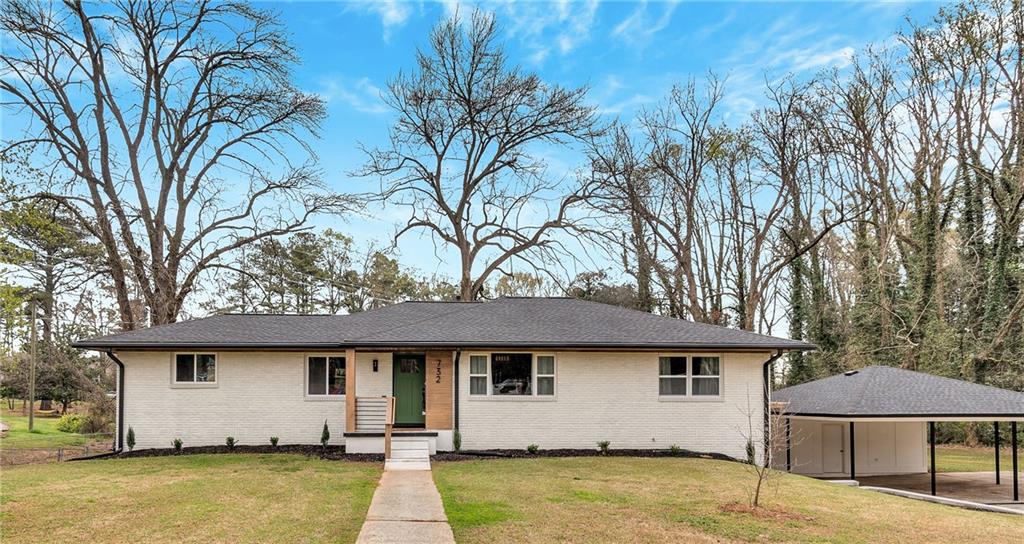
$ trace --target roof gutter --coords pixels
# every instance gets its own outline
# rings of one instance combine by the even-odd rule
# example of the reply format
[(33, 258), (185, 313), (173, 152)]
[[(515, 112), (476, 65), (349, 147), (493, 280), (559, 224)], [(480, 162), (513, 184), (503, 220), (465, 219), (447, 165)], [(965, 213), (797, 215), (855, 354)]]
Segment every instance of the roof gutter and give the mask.
[(771, 393), (770, 374), (770, 369), (772, 364), (784, 355), (785, 351), (780, 348), (775, 354), (763, 363), (763, 370), (762, 374), (763, 384), (763, 444), (764, 450), (763, 460), (766, 467), (770, 465), (770, 431), (770, 397)]

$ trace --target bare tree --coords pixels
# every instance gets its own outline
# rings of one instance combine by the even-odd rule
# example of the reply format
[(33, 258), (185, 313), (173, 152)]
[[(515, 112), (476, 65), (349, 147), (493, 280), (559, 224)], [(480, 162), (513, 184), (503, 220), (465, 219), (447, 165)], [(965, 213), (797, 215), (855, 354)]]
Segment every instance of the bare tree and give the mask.
[(552, 178), (535, 146), (539, 144), (565, 144), (591, 135), (596, 122), (593, 108), (585, 104), (586, 88), (566, 89), (544, 83), (535, 74), (525, 74), (507, 64), (505, 55), (497, 40), (497, 30), (494, 18), (476, 10), (466, 24), (456, 16), (444, 21), (430, 34), (430, 50), (417, 54), (417, 68), (412, 74), (401, 74), (390, 83), (384, 99), (398, 115), (387, 148), (366, 151), (369, 159), (360, 174), (381, 178), (380, 200), (411, 208), (411, 216), (395, 236), (396, 240), (407, 233), (425, 229), (437, 244), (459, 252), (461, 299), (475, 300), (494, 271), (508, 273), (507, 267), (517, 260), (536, 267), (551, 260), (561, 247), (552, 234), (576, 223), (572, 208), (586, 197), (586, 185), (564, 176)]
[(307, 138), (315, 135), (326, 112), (321, 98), (298, 91), (290, 82), (290, 67), (298, 58), (272, 13), (234, 2), (123, 1), (86, 7), (80, 2), (52, 3), (10, 0), (3, 3), (0, 25), (7, 39), (1, 59), (4, 108), (26, 128), (22, 137), (4, 143), (7, 149), (36, 143), (44, 152), (37, 158), (52, 173), (52, 187), (42, 187), (35, 196), (49, 198), (66, 206), (104, 247), (124, 330), (137, 327), (140, 318), (133, 309), (133, 292), (140, 294), (153, 324), (175, 321), (200, 278), (222, 255), (253, 242), (302, 229), (312, 215), (342, 208), (348, 200), (322, 192)]

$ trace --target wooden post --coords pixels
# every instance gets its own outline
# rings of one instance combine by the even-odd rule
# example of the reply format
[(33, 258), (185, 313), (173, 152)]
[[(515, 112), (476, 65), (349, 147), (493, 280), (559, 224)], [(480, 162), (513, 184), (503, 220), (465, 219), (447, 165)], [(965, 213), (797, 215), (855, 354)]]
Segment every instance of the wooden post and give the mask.
[(384, 448), (385, 460), (389, 460), (391, 456), (392, 436), (394, 420), (395, 396), (388, 396), (386, 402), (385, 425)]
[(930, 478), (931, 495), (936, 496), (936, 465), (935, 442), (935, 422), (930, 420), (929, 425), (930, 458), (931, 471), (930, 469)]
[(356, 429), (356, 383), (357, 374), (356, 369), (356, 354), (355, 349), (347, 349), (345, 352), (345, 376), (346, 380), (345, 384), (346, 406), (346, 424), (345, 428), (346, 432), (354, 432)]
[(36, 322), (37, 312), (36, 301), (33, 297), (30, 307), (30, 362), (29, 385), (29, 397), (28, 428), (31, 432), (34, 427), (34, 414), (37, 358), (37, 341)]
[(997, 485), (1001, 485), (1000, 462), (1000, 440), (999, 421), (994, 421), (994, 434), (995, 456), (995, 480)]

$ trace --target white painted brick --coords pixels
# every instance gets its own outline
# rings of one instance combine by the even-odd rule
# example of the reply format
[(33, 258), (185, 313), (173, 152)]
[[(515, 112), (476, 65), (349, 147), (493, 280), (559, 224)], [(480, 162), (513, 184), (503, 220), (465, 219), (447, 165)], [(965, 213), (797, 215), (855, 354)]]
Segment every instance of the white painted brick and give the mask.
[(596, 448), (598, 441), (609, 440), (612, 448), (661, 449), (675, 444), (685, 449), (720, 453), (745, 459), (746, 436), (751, 425), (760, 452), (762, 423), (762, 367), (770, 354), (735, 353), (723, 354), (723, 400), (668, 401), (659, 399), (658, 353), (556, 352), (556, 399), (501, 397), (469, 397), (469, 352), (463, 352), (460, 361), (460, 427), (463, 449), (522, 448), (535, 443), (543, 449), (564, 448)]

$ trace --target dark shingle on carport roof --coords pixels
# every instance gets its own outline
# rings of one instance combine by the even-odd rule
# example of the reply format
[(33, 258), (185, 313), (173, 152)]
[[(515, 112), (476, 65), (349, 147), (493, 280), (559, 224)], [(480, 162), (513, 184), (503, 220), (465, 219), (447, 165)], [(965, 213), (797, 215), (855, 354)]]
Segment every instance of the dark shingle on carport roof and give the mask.
[(408, 302), (347, 316), (227, 314), (81, 341), (75, 345), (83, 348), (236, 347), (407, 347), (430, 346), (465, 347), (499, 347), (506, 346), (695, 349), (739, 349), (762, 350), (814, 349), (811, 344), (717, 326), (664, 317), (604, 304), (568, 298), (504, 298), (488, 302)]
[(1024, 416), (1024, 393), (887, 366), (870, 366), (856, 371), (829, 377), (775, 391), (772, 395), (773, 403), (786, 403), (783, 413), (793, 415), (847, 417), (945, 417)]

